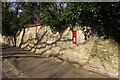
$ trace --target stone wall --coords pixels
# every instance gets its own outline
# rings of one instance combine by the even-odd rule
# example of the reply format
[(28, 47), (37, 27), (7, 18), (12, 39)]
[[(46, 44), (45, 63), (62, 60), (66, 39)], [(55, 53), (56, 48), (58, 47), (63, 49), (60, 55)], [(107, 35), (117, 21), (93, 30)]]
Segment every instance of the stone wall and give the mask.
[[(93, 71), (106, 75), (108, 75), (112, 77), (118, 77), (118, 49), (117, 45), (114, 41), (110, 40), (106, 40), (99, 38), (99, 39), (95, 37), (90, 37), (88, 41), (85, 41), (84, 38), (85, 38), (83, 32), (79, 29), (81, 28), (77, 28), (77, 44), (72, 44), (72, 32), (68, 27), (65, 31), (61, 36), (58, 32), (54, 33), (51, 31), (50, 27), (46, 27), (36, 26), (38, 27), (33, 27), (27, 28), (21, 32), (19, 36), (17, 38), (17, 45), (18, 47), (21, 43), (21, 48), (26, 49), (24, 50), (29, 50), (36, 53), (37, 54), (41, 54), (46, 56), (56, 58), (54, 59), (60, 60), (64, 62), (68, 62), (78, 67), (80, 67)], [(8, 37), (9, 38), (3, 37), (2, 40), (5, 43), (12, 44), (12, 38)]]

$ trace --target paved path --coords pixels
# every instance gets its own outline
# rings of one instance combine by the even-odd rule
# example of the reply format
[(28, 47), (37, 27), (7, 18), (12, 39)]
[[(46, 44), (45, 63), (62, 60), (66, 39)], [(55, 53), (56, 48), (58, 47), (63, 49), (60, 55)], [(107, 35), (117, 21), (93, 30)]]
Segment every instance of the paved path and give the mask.
[(2, 62), (2, 67), (3, 65), (2, 70), (2, 77), (5, 78), (24, 78), (24, 75), (19, 72), (21, 71), (17, 71), (19, 70), (10, 62), (6, 60)]
[[(9, 65), (5, 65), (9, 63), (12, 67), (11, 69), (12, 69), (13, 72), (10, 73), (12, 75), (14, 74), (15, 77), (37, 78), (106, 78), (108, 77), (95, 73), (79, 68), (73, 66), (69, 64), (54, 60), (55, 59), (43, 57), (38, 55), (34, 55), (30, 52), (28, 51), (24, 51), (24, 50), (12, 47), (11, 48), (7, 47), (9, 48), (4, 48), (2, 52), (2, 53), (5, 58), (3, 61), (3, 69), (6, 70), (5, 67), (9, 67), (10, 69), (10, 66)], [(4, 72), (3, 73), (3, 77), (7, 77)], [(13, 70), (14, 68), (16, 70), (14, 71)], [(9, 73), (6, 72), (8, 75)], [(17, 75), (19, 74), (20, 76)]]

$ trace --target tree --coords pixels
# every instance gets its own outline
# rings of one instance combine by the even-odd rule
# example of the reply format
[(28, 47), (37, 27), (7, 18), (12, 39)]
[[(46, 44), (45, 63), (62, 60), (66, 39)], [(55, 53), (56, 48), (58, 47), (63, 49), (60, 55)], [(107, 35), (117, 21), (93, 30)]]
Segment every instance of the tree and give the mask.
[[(16, 6), (13, 7), (17, 9), (10, 10), (12, 9), (11, 4), (13, 3), (6, 3), (6, 2), (2, 4), (2, 10), (3, 8), (2, 13), (2, 31), (3, 29), (2, 33), (3, 31), (2, 35), (13, 37), (13, 46), (16, 46), (16, 37), (20, 34), (21, 30), (26, 26), (23, 26), (29, 22), (28, 20), (28, 17), (24, 15), (20, 14), (18, 15), (19, 12), (17, 11), (19, 10), (18, 7), (14, 7)], [(16, 5), (17, 6), (19, 5), (15, 3)]]
[[(29, 23), (33, 23), (36, 21), (37, 21), (42, 25), (51, 27), (53, 31), (59, 31), (61, 35), (67, 27), (70, 27), (72, 30), (76, 25), (82, 27), (87, 26), (91, 27), (92, 33), (98, 35), (98, 37), (104, 36), (105, 39), (112, 38), (119, 42), (120, 40), (118, 37), (120, 36), (120, 27), (119, 25), (120, 21), (119, 17), (120, 11), (120, 4), (118, 3), (91, 3), (87, 2), (87, 3), (80, 2), (76, 3), (56, 2), (47, 3), (37, 2), (31, 2), (27, 3), (24, 2), (20, 3), (15, 3), (19, 6), (20, 4), (23, 12), (20, 16), (19, 18), (16, 16), (19, 9), (19, 7), (17, 7), (15, 12), (10, 12), (9, 9), (10, 4), (9, 3), (5, 3), (6, 7), (3, 7), (3, 33), (8, 36), (14, 35), (14, 38), (18, 32), (23, 28), (23, 26)], [(14, 17), (13, 19), (10, 17)], [(11, 27), (8, 27), (9, 26)]]
[[(118, 42), (120, 41), (119, 36), (120, 38), (120, 26), (118, 26), (120, 22), (119, 16), (120, 14), (120, 4), (118, 3), (46, 3), (41, 16), (41, 20), (44, 25), (51, 26), (54, 30), (59, 31), (64, 31), (65, 28), (69, 26), (71, 29), (77, 25), (79, 26), (79, 25), (83, 27), (83, 26), (87, 26), (91, 27), (92, 33), (93, 33), (99, 36), (97, 37), (104, 36), (105, 39), (112, 38), (116, 40)], [(65, 8), (64, 6), (59, 8), (60, 5), (63, 5), (66, 4), (68, 5)]]

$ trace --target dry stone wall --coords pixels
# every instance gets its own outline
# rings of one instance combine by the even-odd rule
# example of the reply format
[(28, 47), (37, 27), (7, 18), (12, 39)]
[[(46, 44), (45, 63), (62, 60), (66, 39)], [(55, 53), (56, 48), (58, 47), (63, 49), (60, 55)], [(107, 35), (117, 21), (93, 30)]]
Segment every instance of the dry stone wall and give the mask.
[[(71, 63), (76, 66), (79, 67), (80, 67), (93, 71), (106, 75), (108, 75), (112, 77), (118, 77), (118, 48), (116, 43), (113, 43), (115, 42), (111, 40), (107, 40), (99, 39), (95, 37), (89, 37), (91, 38), (87, 41), (84, 40), (84, 38), (85, 38), (83, 33), (82, 30), (81, 31), (79, 27), (77, 30), (77, 44), (72, 44), (72, 32), (68, 27), (62, 35), (59, 34), (59, 32), (53, 33), (48, 25), (48, 27), (44, 27), (38, 26), (36, 27), (25, 28), (25, 33), (24, 30), (23, 30), (17, 38), (17, 46), (19, 46), (22, 42), (21, 48), (26, 49), (24, 50), (29, 50), (36, 53), (37, 54), (41, 54), (50, 57), (52, 57), (58, 60), (62, 60), (62, 61)], [(2, 42), (10, 44), (12, 44), (12, 38), (9, 37), (7, 38), (3, 36), (2, 38)], [(24, 33), (24, 35), (22, 34)]]

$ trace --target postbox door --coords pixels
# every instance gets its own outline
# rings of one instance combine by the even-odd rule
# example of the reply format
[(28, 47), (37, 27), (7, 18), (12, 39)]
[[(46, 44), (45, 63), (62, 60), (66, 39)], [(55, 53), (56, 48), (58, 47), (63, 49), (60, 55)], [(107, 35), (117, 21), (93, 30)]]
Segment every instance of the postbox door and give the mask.
[(76, 32), (77, 31), (73, 32), (72, 41), (73, 44), (76, 44), (77, 38), (76, 40), (77, 36)]

